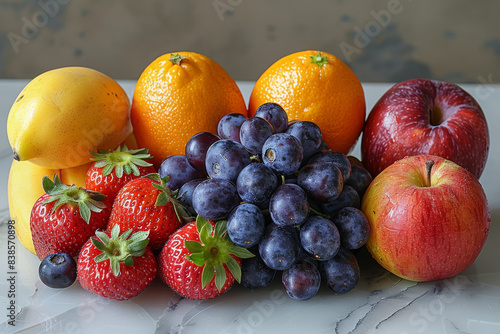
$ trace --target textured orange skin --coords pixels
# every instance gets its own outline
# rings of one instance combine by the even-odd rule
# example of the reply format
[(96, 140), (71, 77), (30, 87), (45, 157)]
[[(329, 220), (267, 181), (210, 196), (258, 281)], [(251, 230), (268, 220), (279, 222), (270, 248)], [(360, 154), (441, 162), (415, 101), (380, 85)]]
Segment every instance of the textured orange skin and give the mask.
[(289, 120), (313, 121), (321, 128), (323, 139), (332, 150), (347, 154), (355, 144), (364, 126), (366, 106), (363, 89), (359, 80), (354, 73), (348, 66), (335, 56), (325, 52), (321, 52), (321, 56), (326, 56), (328, 62), (320, 67), (312, 62), (310, 56), (315, 56), (319, 51), (308, 50), (291, 54), (282, 58), (270, 66), (257, 81), (252, 91), (249, 103), (249, 116), (253, 116), (257, 108), (264, 103), (271, 102), (277, 103), (287, 112)]
[[(468, 268), (478, 256), (486, 240), (489, 230), (491, 218), (486, 197), (481, 185), (474, 176), (463, 168), (452, 162), (436, 156), (419, 155), (403, 159), (388, 167), (373, 180), (362, 199), (362, 209), (370, 222), (371, 232), (367, 244), (367, 248), (375, 259), (385, 268), (399, 277), (415, 281), (428, 281), (446, 278), (456, 275)], [(426, 181), (425, 161), (432, 159), (435, 163), (432, 169), (431, 187), (425, 187)]]
[(117, 277), (114, 276), (110, 267), (110, 261), (108, 260), (97, 263), (93, 259), (102, 252), (100, 251), (88, 240), (82, 248), (78, 258), (78, 279), (82, 288), (100, 296), (116, 300), (126, 300), (135, 296), (143, 290), (152, 282), (156, 275), (157, 271), (157, 263), (153, 252), (147, 247), (146, 253), (139, 257), (134, 257), (134, 266), (128, 266), (123, 263), (120, 264), (120, 275)]
[(121, 232), (132, 229), (134, 233), (140, 231), (149, 231), (149, 247), (153, 250), (161, 249), (171, 234), (183, 224), (178, 219), (171, 201), (163, 206), (155, 206), (156, 200), (161, 191), (152, 186), (156, 182), (148, 178), (141, 177), (132, 180), (122, 187), (115, 198), (107, 226), (107, 231), (110, 232), (115, 225), (119, 224)]
[[(158, 258), (159, 274), (162, 280), (172, 288), (175, 292), (187, 298), (194, 300), (201, 300), (213, 298), (227, 291), (233, 284), (235, 279), (225, 265), (224, 267), (227, 278), (220, 292), (215, 285), (215, 278), (211, 281), (202, 289), (201, 277), (203, 268), (198, 266), (191, 261), (186, 259), (186, 255), (191, 254), (184, 245), (184, 240), (200, 241), (198, 232), (196, 228), (196, 222), (190, 222), (171, 235), (165, 246), (162, 250)], [(234, 257), (240, 265), (241, 259)]]
[(185, 154), (185, 146), (189, 138), (195, 134), (204, 131), (217, 133), (217, 125), (221, 117), (229, 113), (240, 113), (247, 116), (247, 111), (244, 99), (236, 83), (225, 71), (220, 65), (207, 57), (193, 52), (178, 52), (179, 55), (185, 57), (178, 66), (168, 60), (173, 53), (165, 54), (153, 61), (143, 72), (137, 82), (133, 97), (131, 112), (131, 119), (138, 145), (149, 149), (149, 153), (154, 156), (152, 163), (158, 169), (162, 161), (169, 155)]

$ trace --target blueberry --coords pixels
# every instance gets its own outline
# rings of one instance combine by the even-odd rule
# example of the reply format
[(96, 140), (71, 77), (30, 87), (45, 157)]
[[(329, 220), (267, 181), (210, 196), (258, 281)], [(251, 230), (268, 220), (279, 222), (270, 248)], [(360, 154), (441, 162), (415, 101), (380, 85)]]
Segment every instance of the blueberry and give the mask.
[(197, 185), (193, 192), (192, 199), (192, 204), (195, 212), (206, 219), (213, 220), (227, 219), (232, 210), (239, 204), (240, 199), (233, 183), (224, 179), (206, 179)]
[(77, 265), (74, 259), (69, 254), (60, 252), (62, 253), (56, 253), (49, 255), (42, 260), (39, 266), (39, 276), (42, 282), (47, 286), (53, 288), (67, 288), (73, 284), (77, 277)]
[(222, 139), (212, 144), (208, 150), (205, 163), (208, 175), (212, 178), (216, 178), (225, 179), (235, 183), (238, 175), (244, 167), (251, 163), (250, 155), (241, 143), (232, 140)]
[(242, 123), (247, 119), (244, 115), (237, 113), (231, 113), (222, 117), (219, 121), (217, 129), (218, 135), (223, 139), (228, 139), (239, 142), (240, 138), (240, 128)]
[(256, 117), (260, 117), (265, 119), (273, 126), (275, 133), (283, 132), (287, 129), (288, 125), (288, 115), (281, 106), (275, 103), (269, 102), (270, 103), (265, 103), (258, 107), (254, 115)]
[(321, 275), (325, 281), (328, 288), (338, 294), (346, 293), (354, 288), (357, 284), (360, 278), (360, 269), (356, 258), (352, 252), (342, 247), (341, 247), (336, 256), (331, 260), (318, 262)]
[(315, 123), (308, 121), (300, 121), (290, 125), (286, 131), (286, 133), (296, 137), (299, 141), (303, 148), (303, 158), (306, 162), (313, 154), (317, 153), (323, 141), (322, 138), (322, 134), (320, 129)]
[(282, 280), (285, 290), (290, 297), (295, 300), (308, 300), (315, 296), (319, 290), (321, 282), (321, 275), (314, 262), (307, 258), (299, 261), (282, 273)]
[(263, 144), (274, 132), (272, 125), (266, 120), (262, 118), (258, 117), (252, 117), (242, 123), (240, 130), (240, 142), (250, 153), (255, 154), (261, 154)]
[(242, 203), (235, 208), (231, 213), (227, 221), (227, 232), (231, 240), (235, 245), (246, 248), (250, 248), (258, 244), (262, 237), (263, 236), (266, 224), (264, 215), (260, 209), (256, 205), (249, 203)]
[(185, 155), (171, 155), (164, 159), (158, 171), (161, 178), (163, 178), (168, 175), (169, 179), (167, 185), (171, 190), (175, 190), (180, 188), (184, 184), (189, 181), (193, 179), (200, 178), (204, 177), (206, 174), (195, 169), (188, 161)]
[(299, 169), (303, 159), (303, 149), (298, 139), (291, 135), (284, 133), (276, 133), (268, 138), (264, 144), (262, 150), (262, 158), (264, 163), (279, 174), (287, 176), (292, 174)]
[(297, 181), (298, 185), (302, 187), (310, 197), (319, 202), (324, 202), (336, 199), (341, 193), (343, 186), (343, 181), (341, 173), (338, 167), (332, 163), (322, 162), (314, 162), (316, 163), (309, 164), (301, 168), (298, 174)]
[(237, 178), (236, 183), (238, 193), (243, 201), (258, 205), (259, 207), (269, 203), (269, 199), (274, 191), (278, 186), (278, 178), (272, 169), (261, 163), (251, 163), (242, 169)]
[(265, 287), (272, 283), (274, 279), (276, 272), (275, 270), (268, 267), (264, 262), (258, 253), (258, 251), (250, 251), (257, 256), (250, 258), (242, 260), (241, 269), (241, 284), (245, 287), (249, 289), (254, 290)]

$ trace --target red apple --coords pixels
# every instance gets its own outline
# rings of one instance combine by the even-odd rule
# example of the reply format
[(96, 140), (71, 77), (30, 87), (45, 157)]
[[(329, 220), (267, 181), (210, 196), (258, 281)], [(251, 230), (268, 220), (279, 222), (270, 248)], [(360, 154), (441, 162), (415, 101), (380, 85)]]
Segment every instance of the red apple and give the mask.
[(468, 170), (474, 175), (479, 178), (485, 166), (489, 147), (489, 134), (486, 119), (479, 105), (474, 98), (461, 88), (454, 84), (424, 79), (413, 79), (396, 84), (384, 94), (371, 111), (365, 124), (361, 146), (362, 160), (371, 174), (375, 176), (394, 162), (407, 156), (423, 154), (437, 155), (455, 162)]
[(424, 155), (406, 157), (394, 163), (379, 174), (371, 183), (362, 200), (362, 210), (368, 219), (371, 229), (370, 235), (366, 245), (373, 257), (385, 268), (399, 277), (415, 281), (429, 281), (451, 277), (463, 271), (472, 264), (480, 252), (486, 240), (489, 230), (491, 218), (485, 193), (479, 181), (469, 172), (453, 162), (437, 156)]

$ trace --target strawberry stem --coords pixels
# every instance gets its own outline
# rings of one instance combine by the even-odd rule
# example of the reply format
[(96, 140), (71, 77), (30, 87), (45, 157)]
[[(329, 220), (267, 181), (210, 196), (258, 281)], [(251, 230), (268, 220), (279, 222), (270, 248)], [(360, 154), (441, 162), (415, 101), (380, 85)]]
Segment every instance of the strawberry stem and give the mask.
[(241, 282), (241, 269), (234, 256), (241, 258), (249, 258), (254, 256), (252, 253), (243, 247), (235, 246), (228, 236), (226, 227), (227, 221), (223, 220), (215, 222), (215, 229), (210, 221), (198, 215), (196, 219), (196, 226), (199, 234), (200, 242), (194, 241), (185, 241), (185, 246), (190, 253), (186, 257), (198, 266), (203, 267), (202, 274), (202, 289), (215, 277), (215, 285), (220, 292), (226, 281), (227, 277), (224, 267), (224, 264), (237, 282)]
[(56, 174), (53, 181), (47, 176), (44, 176), (42, 180), (42, 186), (44, 190), (49, 197), (41, 203), (44, 205), (54, 202), (55, 203), (52, 209), (53, 212), (59, 207), (64, 204), (76, 205), (78, 206), (81, 218), (87, 223), (89, 223), (92, 212), (100, 212), (107, 207), (102, 201), (107, 196), (98, 192), (78, 187), (74, 185), (70, 186), (64, 184)]
[(111, 232), (111, 238), (105, 233), (100, 231), (96, 231), (96, 235), (99, 239), (91, 238), (91, 242), (96, 248), (102, 252), (93, 259), (97, 263), (108, 260), (114, 276), (117, 277), (120, 273), (120, 263), (123, 263), (128, 266), (133, 266), (133, 257), (141, 257), (146, 251), (146, 247), (149, 242), (148, 236), (150, 231), (142, 231), (132, 234), (132, 228), (120, 234), (120, 227), (117, 223), (113, 228)]
[(96, 161), (95, 167), (103, 168), (102, 174), (106, 176), (115, 171), (115, 175), (119, 178), (123, 177), (123, 173), (128, 174), (132, 174), (136, 176), (140, 176), (140, 172), (137, 166), (148, 167), (153, 165), (144, 160), (153, 158), (148, 152), (146, 148), (131, 150), (125, 145), (122, 147), (118, 146), (115, 150), (111, 151), (100, 149), (99, 148), (97, 153), (90, 151), (91, 155), (95, 157), (90, 159), (92, 161)]

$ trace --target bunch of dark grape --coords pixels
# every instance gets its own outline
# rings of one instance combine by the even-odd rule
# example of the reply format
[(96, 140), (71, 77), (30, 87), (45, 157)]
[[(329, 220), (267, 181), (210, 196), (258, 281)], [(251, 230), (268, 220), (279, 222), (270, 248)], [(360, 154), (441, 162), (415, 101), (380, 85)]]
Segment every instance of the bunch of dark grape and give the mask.
[(354, 288), (360, 278), (360, 270), (354, 252), (366, 243), (370, 230), (368, 222), (360, 208), (360, 199), (373, 178), (358, 159), (330, 150), (323, 140), (320, 128), (311, 121), (289, 121), (286, 112), (277, 104), (267, 103), (260, 106), (253, 117), (247, 118), (240, 114), (228, 114), (219, 121), (217, 134), (206, 132), (197, 133), (187, 142), (185, 155), (171, 156), (165, 159), (159, 171), (161, 176), (170, 175), (169, 186), (178, 190), (178, 197), (194, 215), (199, 215), (211, 220), (227, 219), (227, 232), (234, 244), (247, 248), (256, 256), (242, 261), (242, 285), (252, 290), (268, 286), (277, 274), (281, 273), (283, 285), (288, 295), (297, 300), (311, 299), (318, 291), (322, 281), (336, 293), (344, 293)]

